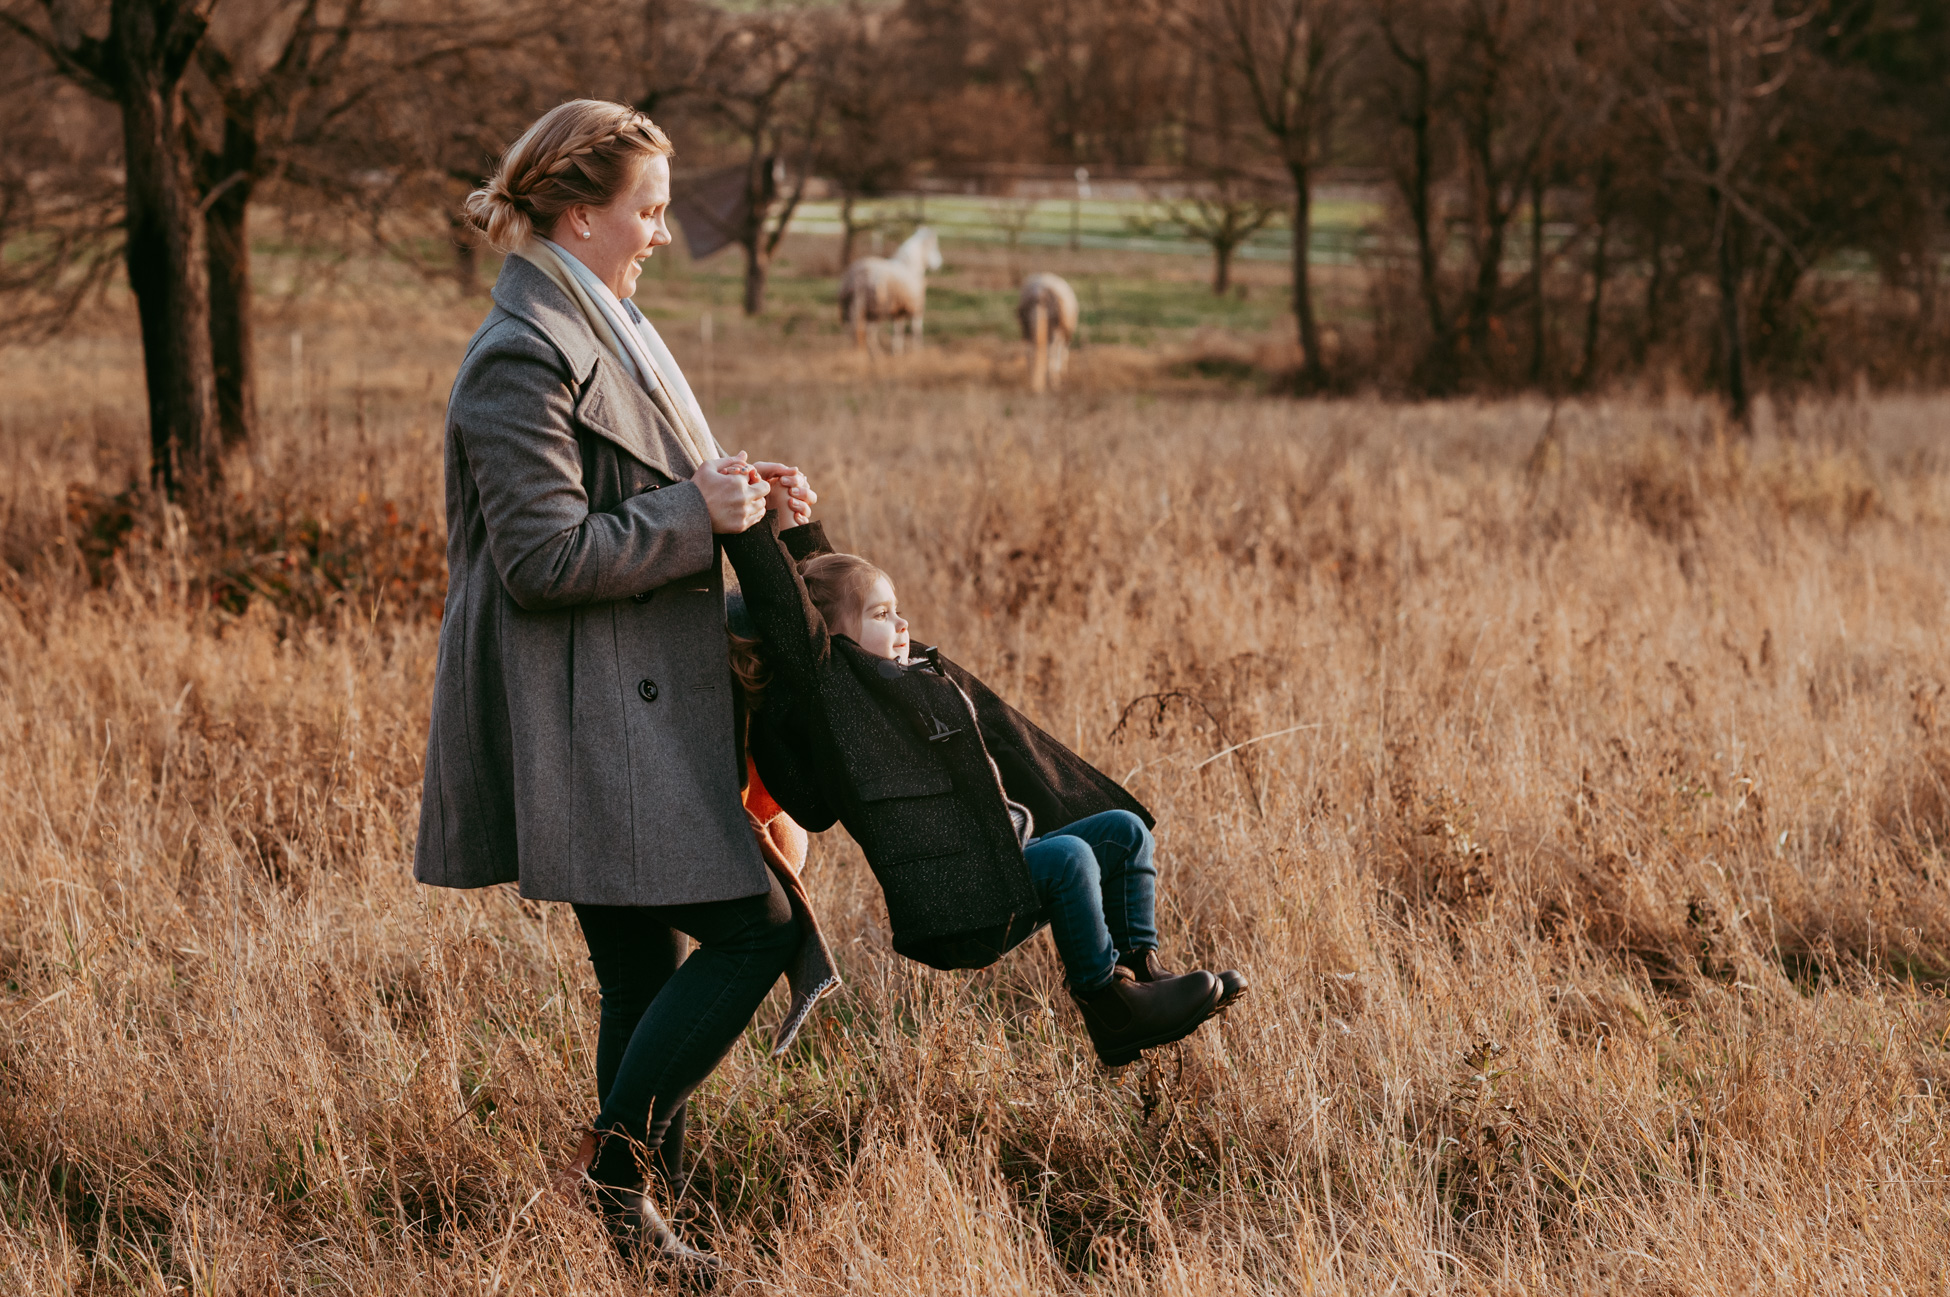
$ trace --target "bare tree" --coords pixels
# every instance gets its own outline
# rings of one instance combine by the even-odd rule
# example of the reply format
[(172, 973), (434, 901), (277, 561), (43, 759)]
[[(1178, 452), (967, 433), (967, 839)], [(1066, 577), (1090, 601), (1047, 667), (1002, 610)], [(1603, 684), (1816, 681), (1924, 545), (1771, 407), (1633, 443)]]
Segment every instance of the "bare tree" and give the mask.
[(1179, 22), (1196, 50), (1234, 72), (1292, 185), (1292, 231), (1291, 294), (1307, 382), (1318, 389), (1329, 382), (1315, 314), (1311, 280), (1312, 188), (1315, 172), (1329, 152), (1339, 102), (1336, 85), (1355, 47), (1357, 32), (1345, 0), (1184, 0)]
[(1564, 103), (1548, 82), (1559, 67), (1551, 55), (1551, 16), (1564, 13), (1559, 0), (1465, 0), (1460, 7), (1460, 38), (1452, 101), (1460, 129), (1470, 184), (1473, 276), (1465, 301), (1465, 334), (1476, 358), (1489, 355), (1491, 323), (1499, 308), (1503, 268), (1511, 223), (1526, 199), (1533, 198), (1539, 231), (1543, 212), (1539, 170)]
[(996, 52), (989, 57), (998, 70), (1022, 86), (1036, 103), (1043, 121), (1048, 155), (1072, 163), (1141, 164), (1155, 152), (1161, 134), (1169, 130), (1184, 58), (1171, 40), (1160, 40), (1155, 8), (1122, 0), (993, 0), (978, 8), (980, 45)]
[(197, 64), (207, 84), (207, 106), (191, 93), (192, 147), (203, 212), (215, 397), (223, 444), (229, 448), (249, 441), (256, 417), (249, 209), (260, 183), (285, 169), (305, 133), (333, 115), (330, 100), (351, 88), (344, 75), (347, 55), (362, 20), (366, 0), (342, 0), (329, 13), (321, 0), (266, 0), (248, 11), (232, 4), (197, 49)]
[(1445, 88), (1442, 78), (1446, 52), (1439, 31), (1390, 0), (1377, 15), (1377, 23), (1387, 55), (1376, 98), (1393, 132), (1390, 171), (1411, 227), (1416, 252), (1416, 283), (1429, 337), (1416, 370), (1417, 385), (1436, 395), (1451, 391), (1456, 381), (1455, 319), (1444, 299), (1440, 267), (1448, 229), (1438, 189), (1445, 164), (1441, 118)]
[[(357, 111), (321, 106), (321, 126), (296, 154), (294, 168), (285, 176), (308, 192), (357, 214), (372, 240), (428, 276), (448, 277), (465, 296), (481, 293), (478, 240), (462, 214), (463, 196), (487, 182), (502, 151), (542, 112), (581, 92), (631, 102), (645, 89), (644, 72), (629, 24), (603, 24), (590, 31), (573, 16), (497, 7), (443, 23), (382, 26), (353, 60), (356, 81), (334, 95)], [(441, 257), (427, 261), (416, 240), (423, 221), (443, 229), (447, 236)]]
[(1212, 291), (1216, 297), (1230, 292), (1232, 263), (1239, 247), (1288, 208), (1288, 200), (1266, 177), (1240, 169), (1205, 167), (1194, 173), (1193, 183), (1159, 190), (1156, 198), (1168, 219), (1181, 227), (1188, 236), (1210, 246), (1214, 257)]
[(105, 9), (40, 0), (31, 8), (22, 2), (0, 10), (0, 25), (35, 47), (61, 75), (117, 107), (121, 118), (124, 167), (124, 261), (140, 319), (149, 410), (153, 477), (166, 491), (201, 493), (220, 473), (201, 213), (180, 90), (207, 30), (211, 0), (110, 0)]
[(1194, 55), (1184, 81), (1181, 147), (1173, 152), (1182, 180), (1151, 187), (1152, 196), (1167, 217), (1188, 235), (1212, 247), (1214, 258), (1213, 293), (1220, 296), (1230, 290), (1232, 261), (1239, 247), (1289, 206), (1284, 190), (1271, 173), (1256, 115), (1244, 101), (1243, 85), (1230, 66), (1206, 52)]
[(1782, 91), (1802, 59), (1798, 38), (1816, 13), (1813, 7), (1783, 14), (1775, 0), (1668, 0), (1656, 11), (1663, 20), (1654, 30), (1641, 71), (1645, 110), (1665, 143), (1669, 165), (1685, 180), (1705, 188), (1712, 202), (1712, 256), (1719, 301), (1720, 379), (1732, 413), (1744, 425), (1751, 406), (1748, 346), (1742, 299), (1746, 265), (1758, 241), (1769, 241), (1796, 260), (1801, 255), (1756, 175), (1761, 150), (1783, 127), (1786, 113)]
[[(709, 112), (732, 130), (744, 154), (745, 186), (730, 235), (744, 250), (746, 265), (743, 307), (748, 316), (762, 313), (772, 259), (806, 190), (824, 108), (819, 80), (809, 76), (817, 48), (807, 15), (786, 11), (721, 17), (722, 30), (710, 47), (694, 90)], [(797, 153), (798, 168), (787, 189), (787, 152)]]
[(56, 331), (111, 280), (121, 257), (121, 177), (103, 162), (114, 155), (119, 125), (114, 113), (53, 70), (39, 52), (23, 42), (0, 40), (0, 138), (8, 142), (0, 152), (0, 290), (8, 307), (0, 316), (0, 338), (37, 337)]
[[(186, 80), (185, 100), (204, 219), (216, 401), (224, 446), (248, 443), (256, 421), (253, 289), (249, 221), (252, 206), (267, 186), (327, 207), (372, 209), (372, 199), (395, 195), (398, 184), (372, 184), (374, 176), (401, 177), (403, 157), (382, 145), (390, 131), (382, 124), (401, 109), (401, 99), (424, 99), (442, 72), (465, 66), (469, 55), (502, 48), (538, 28), (532, 11), (448, 7), (434, 16), (375, 12), (368, 0), (225, 0), (198, 50), (196, 73)], [(449, 121), (477, 128), (497, 117), (493, 107), (481, 105), (477, 80), (462, 103), (444, 105)], [(508, 87), (536, 80), (527, 70), (516, 80), (497, 79), (496, 106), (509, 102)]]
[[(1504, 267), (1514, 221), (1527, 202), (1533, 211), (1532, 326), (1540, 329), (1544, 168), (1574, 102), (1566, 87), (1579, 65), (1573, 38), (1586, 16), (1582, 5), (1554, 0), (1383, 0), (1375, 18), (1382, 50), (1376, 100), (1394, 135), (1391, 168), (1415, 242), (1418, 291), (1427, 320), (1428, 342), (1416, 372), (1419, 386), (1433, 394), (1452, 391), (1463, 376), (1464, 351), (1478, 371), (1491, 366), (1497, 322), (1505, 307)], [(1460, 217), (1468, 257), (1453, 306), (1444, 280), (1452, 217)]]
[(1041, 201), (1033, 197), (1020, 197), (1010, 194), (989, 205), (989, 212), (993, 224), (1002, 232), (1005, 250), (1005, 263), (1012, 284), (1022, 279), (1021, 256), (1022, 237), (1032, 226)]
[(851, 264), (860, 223), (854, 219), (859, 197), (883, 194), (899, 186), (917, 161), (924, 142), (913, 107), (917, 91), (906, 35), (893, 15), (851, 0), (845, 8), (834, 12), (820, 38), (815, 72), (826, 110), (825, 129), (820, 132), (815, 161), (816, 169), (839, 187), (842, 225), (841, 266)]
[(1569, 384), (1579, 391), (1592, 389), (1600, 375), (1608, 294), (1617, 270), (1638, 263), (1649, 267), (1665, 255), (1657, 233), (1668, 214), (1662, 200), (1662, 150), (1634, 113), (1628, 112), (1629, 60), (1637, 29), (1636, 15), (1643, 0), (1597, 11), (1577, 51), (1578, 84), (1563, 114), (1570, 125), (1557, 137), (1555, 167), (1560, 181), (1583, 197), (1581, 237), (1588, 294), (1585, 300), (1577, 362)]
[[(424, 22), (393, 16), (382, 24), (367, 21), (367, 0), (238, 0), (213, 13), (208, 0), (145, 4), (108, 0), (106, 5), (19, 0), (0, 10), (0, 26), (42, 54), (46, 67), (118, 108), (125, 175), (118, 212), (124, 260), (141, 319), (150, 404), (153, 476), (169, 492), (213, 483), (220, 473), (220, 451), (249, 441), (255, 417), (249, 214), (267, 181), (329, 201), (360, 188), (348, 174), (388, 160), (371, 148), (377, 133), (348, 121), (378, 108), (388, 82), (411, 79), (497, 28), (474, 15), (450, 13)], [(98, 221), (93, 236), (71, 215), (53, 226), (61, 236), (43, 256), (43, 278), (73, 286), (99, 278), (99, 249), (112, 222)]]

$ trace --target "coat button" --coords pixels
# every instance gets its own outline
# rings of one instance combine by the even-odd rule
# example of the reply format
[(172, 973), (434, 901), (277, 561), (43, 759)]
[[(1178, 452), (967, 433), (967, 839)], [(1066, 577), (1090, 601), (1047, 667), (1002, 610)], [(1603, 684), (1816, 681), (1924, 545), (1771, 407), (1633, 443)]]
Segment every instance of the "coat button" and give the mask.
[(655, 590), (641, 592), (631, 596), (632, 600), (639, 604), (647, 603), (653, 596)]
[(637, 690), (641, 698), (647, 702), (655, 702), (658, 696), (658, 687), (654, 681), (648, 679), (644, 679), (639, 682)]

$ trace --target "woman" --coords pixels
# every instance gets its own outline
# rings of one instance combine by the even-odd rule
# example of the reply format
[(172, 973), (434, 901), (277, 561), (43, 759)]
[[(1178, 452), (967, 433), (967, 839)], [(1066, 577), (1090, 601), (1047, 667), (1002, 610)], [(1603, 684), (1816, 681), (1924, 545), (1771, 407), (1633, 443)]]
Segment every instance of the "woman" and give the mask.
[[(506, 152), (493, 179), (466, 202), (470, 221), (507, 258), (493, 291), (495, 305), (469, 345), (449, 401), (446, 441), (449, 585), (440, 640), (415, 877), (428, 884), (466, 888), (518, 881), (522, 896), (573, 904), (603, 997), (596, 1063), (600, 1113), (571, 1170), (586, 1171), (620, 1250), (700, 1259), (671, 1232), (646, 1196), (639, 1154), (655, 1154), (668, 1175), (680, 1171), (684, 1100), (721, 1060), (803, 942), (802, 926), (760, 853), (739, 798), (745, 760), (734, 705), (717, 537), (745, 531), (771, 508), (805, 515), (815, 497), (796, 468), (723, 456), (667, 347), (631, 303), (643, 261), (669, 242), (670, 142), (650, 120), (626, 106), (582, 99), (546, 113)], [(685, 960), (685, 933), (699, 948)]]

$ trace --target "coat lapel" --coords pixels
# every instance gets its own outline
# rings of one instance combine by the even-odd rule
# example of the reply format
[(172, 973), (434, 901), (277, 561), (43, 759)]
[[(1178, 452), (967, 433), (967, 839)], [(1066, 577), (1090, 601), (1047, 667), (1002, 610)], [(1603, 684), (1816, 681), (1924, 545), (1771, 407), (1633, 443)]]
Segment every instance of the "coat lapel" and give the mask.
[(654, 398), (602, 344), (576, 307), (555, 283), (521, 257), (507, 257), (491, 294), (498, 306), (537, 329), (562, 355), (580, 392), (573, 412), (577, 420), (636, 459), (674, 481), (690, 478), (688, 457), (674, 431), (677, 411), (667, 409), (661, 391)]

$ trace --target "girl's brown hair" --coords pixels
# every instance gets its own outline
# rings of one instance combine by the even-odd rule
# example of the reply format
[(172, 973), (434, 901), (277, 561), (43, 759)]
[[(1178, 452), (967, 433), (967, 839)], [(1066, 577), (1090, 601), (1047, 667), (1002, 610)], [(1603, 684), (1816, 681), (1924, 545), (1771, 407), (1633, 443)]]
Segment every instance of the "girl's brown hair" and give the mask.
[[(826, 553), (813, 556), (799, 565), (800, 575), (830, 634), (854, 634), (872, 584), (886, 574), (864, 559), (852, 554)], [(765, 661), (762, 641), (728, 631), (730, 665), (748, 710), (758, 710), (771, 674)]]
[(886, 577), (884, 572), (863, 558), (847, 553), (825, 553), (812, 556), (800, 564), (799, 571), (810, 596), (825, 622), (830, 634), (846, 634), (851, 638), (857, 634), (857, 621), (865, 610), (866, 598), (875, 581)]
[(507, 149), (488, 185), (471, 193), (465, 201), (465, 217), (491, 247), (505, 255), (516, 250), (537, 232), (550, 230), (564, 211), (578, 204), (600, 207), (614, 200), (630, 183), (643, 159), (675, 153), (669, 139), (651, 119), (625, 104), (579, 98), (560, 105), (542, 116)]
[(770, 671), (763, 658), (761, 641), (728, 630), (730, 664), (736, 684), (744, 696), (746, 707), (755, 711), (760, 706), (766, 686), (769, 682)]

